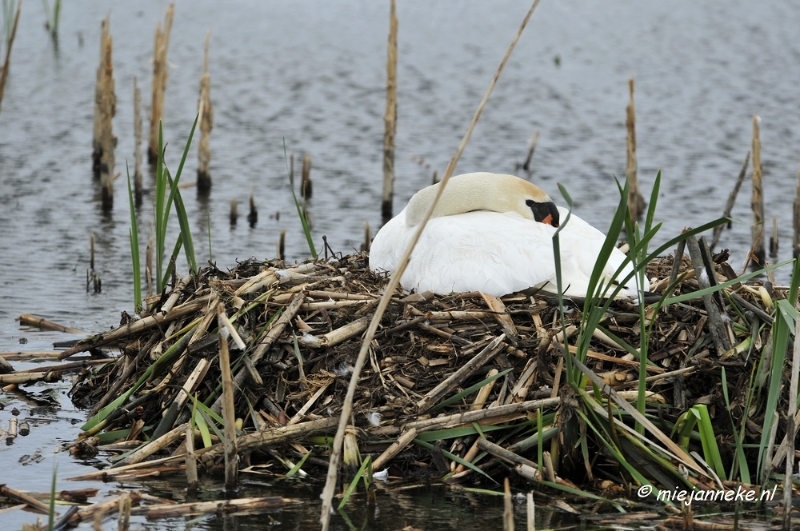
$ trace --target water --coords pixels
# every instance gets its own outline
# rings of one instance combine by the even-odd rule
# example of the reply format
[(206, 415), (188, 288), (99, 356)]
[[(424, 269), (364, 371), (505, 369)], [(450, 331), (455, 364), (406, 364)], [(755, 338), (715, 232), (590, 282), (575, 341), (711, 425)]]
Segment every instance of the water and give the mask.
[[(573, 0), (541, 3), (507, 66), (456, 172), (485, 170), (518, 174), (531, 179), (559, 200), (556, 182), (566, 185), (579, 216), (605, 229), (617, 200), (613, 176), (625, 175), (625, 112), (628, 77), (636, 78), (637, 143), (640, 181), (646, 196), (658, 169), (664, 170), (657, 217), (664, 222), (660, 241), (719, 216), (750, 144), (753, 114), (760, 115), (767, 218), (778, 217), (782, 248), (778, 259), (791, 258), (791, 208), (797, 183), (799, 122), (797, 84), (800, 75), (799, 11), (789, 0), (669, 3)], [(239, 2), (233, 5), (202, 0), (177, 3), (168, 57), (170, 66), (164, 123), (169, 165), (175, 169), (196, 111), (204, 35), (211, 28), (211, 69), (215, 124), (211, 140), (213, 190), (209, 200), (198, 199), (191, 188), (183, 191), (201, 264), (211, 257), (221, 267), (232, 266), (237, 259), (273, 257), (281, 228), (287, 230), (287, 259), (303, 259), (309, 255), (291, 200), (283, 150), (313, 157), (314, 196), (309, 206), (317, 248), (325, 234), (334, 250), (347, 253), (361, 244), (364, 223), (379, 227), (388, 2)], [(0, 117), (0, 250), (3, 264), (0, 285), (0, 351), (46, 349), (65, 335), (22, 328), (14, 321), (21, 313), (33, 313), (91, 333), (110, 328), (132, 304), (128, 206), (124, 183), (125, 161), (133, 162), (133, 76), (143, 90), (143, 118), (149, 116), (153, 30), (169, 4), (157, 1), (114, 3), (88, 1), (63, 5), (57, 50), (43, 28), (45, 17), (41, 4), (24, 4)], [(396, 212), (437, 171), (442, 174), (528, 5), (517, 1), (432, 3), (408, 0), (398, 5), (399, 33)], [(98, 185), (91, 176), (92, 117), (101, 19), (110, 11), (118, 107), (113, 130), (118, 137), (116, 199), (112, 213), (101, 211)], [(24, 445), (44, 450), (41, 464), (15, 467), (15, 488), (48, 491), (53, 461), (58, 460), (60, 478), (86, 468), (65, 455), (52, 456), (58, 439), (71, 440), (79, 431), (68, 420), (81, 418), (56, 385), (60, 410), (56, 427), (36, 427), (30, 439), (0, 450), (4, 462), (14, 462)], [(745, 183), (733, 213), (736, 222), (720, 243), (732, 251), (731, 263), (739, 269), (750, 243), (749, 183)], [(243, 216), (234, 229), (228, 223), (229, 202), (236, 197), (242, 210), (252, 190), (259, 210), (259, 223), (250, 229)], [(91, 232), (96, 235), (95, 267), (102, 280), (102, 294), (85, 292)], [(534, 129), (541, 132), (530, 175), (518, 170)], [(147, 239), (152, 212), (147, 199), (139, 215), (142, 243)], [(192, 149), (184, 179), (194, 180), (197, 152)], [(24, 399), (4, 396), (27, 414)], [(32, 516), (13, 514), (17, 528)], [(33, 386), (31, 393), (47, 393), (47, 386)], [(488, 513), (499, 526), (499, 509)], [(147, 174), (144, 186), (152, 188), (152, 174)], [(458, 504), (443, 496), (447, 508)]]

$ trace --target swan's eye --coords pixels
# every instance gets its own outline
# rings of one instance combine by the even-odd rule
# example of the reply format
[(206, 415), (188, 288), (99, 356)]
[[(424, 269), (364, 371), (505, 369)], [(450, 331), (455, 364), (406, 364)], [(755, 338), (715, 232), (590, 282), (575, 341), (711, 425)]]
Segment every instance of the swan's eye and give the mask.
[(533, 200), (529, 199), (525, 202), (528, 207), (533, 207), (535, 202)]

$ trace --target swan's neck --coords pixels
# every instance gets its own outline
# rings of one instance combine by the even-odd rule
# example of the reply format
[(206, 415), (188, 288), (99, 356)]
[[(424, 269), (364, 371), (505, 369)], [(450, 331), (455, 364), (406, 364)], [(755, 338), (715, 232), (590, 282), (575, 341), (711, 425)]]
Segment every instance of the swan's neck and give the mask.
[[(439, 217), (453, 215), (480, 210), (486, 210), (500, 212), (519, 211), (518, 204), (518, 199), (509, 194), (504, 192), (501, 180), (493, 177), (474, 179), (454, 178), (449, 181), (443, 193), (433, 212), (431, 217)], [(410, 200), (406, 209), (406, 222), (410, 227), (419, 224), (435, 198), (440, 185), (436, 184), (425, 188), (416, 193)], [(529, 210), (526, 217), (533, 218)]]

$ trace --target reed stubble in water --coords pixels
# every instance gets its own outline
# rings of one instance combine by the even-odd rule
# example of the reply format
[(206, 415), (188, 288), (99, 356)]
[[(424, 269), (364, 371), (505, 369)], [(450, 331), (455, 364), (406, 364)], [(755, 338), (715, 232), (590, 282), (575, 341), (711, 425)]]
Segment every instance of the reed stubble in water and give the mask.
[(152, 98), (148, 158), (150, 163), (156, 163), (158, 158), (159, 134), (159, 125), (163, 117), (164, 100), (168, 75), (167, 66), (167, 54), (175, 4), (171, 4), (166, 12), (163, 29), (160, 23), (156, 27), (153, 64)]
[(385, 225), (393, 216), (393, 194), (395, 142), (397, 110), (397, 100), (396, 96), (397, 82), (397, 42), (398, 20), (397, 22), (395, 0), (391, 0), (390, 19), (390, 27), (388, 41), (387, 64), (387, 105), (384, 119), (385, 129), (383, 151), (383, 170), (382, 221)]
[(103, 208), (107, 210), (113, 208), (114, 155), (114, 149), (116, 145), (116, 138), (113, 134), (113, 120), (116, 108), (115, 84), (112, 58), (113, 40), (110, 34), (110, 18), (106, 17), (101, 24), (101, 50), (100, 63), (97, 73), (97, 81), (95, 93), (94, 137), (93, 165), (96, 175), (100, 176), (102, 201)]
[(211, 188), (212, 183), (209, 168), (211, 156), (210, 147), (210, 134), (213, 127), (213, 107), (210, 96), (209, 51), (209, 42), (211, 31), (210, 29), (205, 37), (204, 46), (204, 72), (200, 79), (200, 95), (198, 103), (198, 107), (200, 128), (200, 139), (198, 151), (198, 174), (197, 187), (199, 192), (208, 192)]
[(142, 174), (141, 170), (142, 160), (141, 146), (142, 142), (141, 96), (141, 92), (138, 86), (138, 81), (136, 76), (134, 76), (134, 139), (134, 195), (136, 208), (141, 206), (143, 193)]
[(754, 114), (753, 119), (752, 154), (752, 193), (751, 206), (753, 213), (753, 223), (751, 227), (752, 247), (752, 251), (759, 265), (763, 266), (766, 257), (764, 238), (764, 226), (765, 221), (763, 192), (760, 135), (760, 118)]
[(626, 111), (627, 141), (627, 165), (626, 176), (628, 184), (628, 208), (631, 214), (632, 219), (636, 220), (640, 218), (645, 206), (645, 202), (643, 197), (639, 190), (637, 171), (638, 171), (636, 153), (635, 120), (634, 93), (634, 79), (630, 77), (629, 82), (630, 99)]

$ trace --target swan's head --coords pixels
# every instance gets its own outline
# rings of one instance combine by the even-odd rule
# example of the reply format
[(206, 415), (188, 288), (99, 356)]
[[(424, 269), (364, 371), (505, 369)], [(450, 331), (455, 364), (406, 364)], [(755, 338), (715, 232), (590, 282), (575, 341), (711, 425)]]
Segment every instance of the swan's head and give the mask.
[[(548, 195), (541, 189), (529, 182), (512, 175), (496, 174), (485, 172), (457, 175), (451, 178), (433, 212), (432, 217), (448, 216), (472, 211), (483, 210), (499, 212), (515, 212), (528, 219), (558, 227), (560, 222), (558, 209)], [(406, 210), (406, 223), (413, 227), (419, 223), (438, 192), (439, 184), (419, 190), (411, 199)]]

